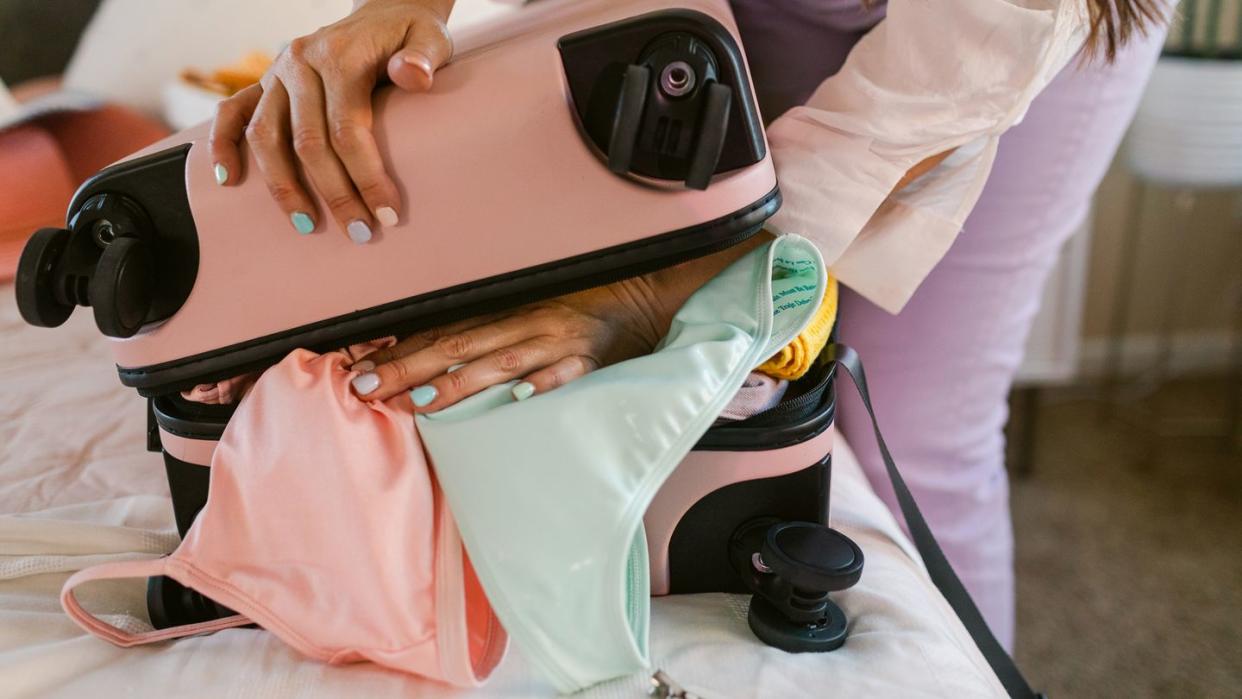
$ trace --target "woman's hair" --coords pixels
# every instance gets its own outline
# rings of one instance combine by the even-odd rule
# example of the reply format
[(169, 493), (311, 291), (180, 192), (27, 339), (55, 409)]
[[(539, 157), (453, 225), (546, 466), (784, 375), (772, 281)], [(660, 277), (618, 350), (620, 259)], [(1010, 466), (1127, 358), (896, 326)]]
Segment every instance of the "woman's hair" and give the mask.
[(1165, 4), (1163, 0), (1084, 0), (1088, 3), (1091, 19), (1090, 32), (1086, 41), (1086, 52), (1090, 55), (1097, 56), (1102, 54), (1109, 63), (1114, 60), (1119, 49), (1136, 34), (1142, 35), (1151, 27), (1165, 20)]

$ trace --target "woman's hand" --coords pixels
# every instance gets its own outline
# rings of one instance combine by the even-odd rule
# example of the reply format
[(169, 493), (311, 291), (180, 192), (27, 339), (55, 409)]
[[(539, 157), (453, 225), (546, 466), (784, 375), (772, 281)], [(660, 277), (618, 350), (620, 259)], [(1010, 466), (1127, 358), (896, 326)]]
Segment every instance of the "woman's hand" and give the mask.
[(355, 392), (366, 400), (387, 399), (408, 389), (417, 412), (441, 410), (490, 386), (522, 378), (512, 391), (518, 401), (550, 390), (603, 366), (651, 352), (668, 331), (673, 316), (695, 290), (726, 266), (767, 238), (758, 234), (745, 244), (655, 273), (525, 306), (508, 312), (472, 319), (415, 335), (389, 348), (378, 350), (353, 366), (363, 372), (352, 381)]
[(310, 35), (292, 40), (260, 82), (219, 103), (209, 145), (218, 184), (235, 184), (243, 176), (238, 144), (243, 136), (272, 195), (300, 234), (313, 232), (320, 215), (300, 176), (301, 171), (354, 243), (368, 242), (375, 222), (389, 227), (399, 221), (400, 198), (396, 185), (385, 170), (372, 131), (372, 94), (378, 80), (384, 75), (401, 88), (413, 91), (429, 90), (435, 71), (452, 56), (452, 44), (445, 24), (454, 0), (357, 0), (353, 14)]
[(513, 388), (515, 397), (521, 399), (558, 387), (599, 367), (650, 352), (667, 329), (671, 314), (656, 297), (649, 279), (641, 277), (525, 306), (504, 313), (476, 318), (411, 336), (394, 346), (374, 352), (353, 367), (367, 371), (353, 380), (354, 391), (367, 399), (386, 399), (409, 389), (416, 411), (436, 411), (493, 385), (520, 378), (524, 381)]

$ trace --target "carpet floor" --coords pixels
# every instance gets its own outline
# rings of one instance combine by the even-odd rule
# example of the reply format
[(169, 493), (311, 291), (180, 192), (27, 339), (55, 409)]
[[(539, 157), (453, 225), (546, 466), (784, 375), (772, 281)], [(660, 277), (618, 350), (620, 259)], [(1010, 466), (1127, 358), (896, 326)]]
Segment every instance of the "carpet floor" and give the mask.
[(1148, 397), (1128, 401), (1110, 418), (1103, 417), (1102, 403), (1082, 389), (1043, 390), (1039, 397), (1031, 437), (1034, 450), (1029, 472), (1013, 477), (1012, 499), (1017, 545), (1018, 603), (1018, 657), (1033, 683), (1055, 697), (1242, 697), (1242, 452), (1221, 439), (1160, 434), (1187, 426), (1202, 425), (1207, 415), (1222, 415), (1236, 383), (1182, 380)]

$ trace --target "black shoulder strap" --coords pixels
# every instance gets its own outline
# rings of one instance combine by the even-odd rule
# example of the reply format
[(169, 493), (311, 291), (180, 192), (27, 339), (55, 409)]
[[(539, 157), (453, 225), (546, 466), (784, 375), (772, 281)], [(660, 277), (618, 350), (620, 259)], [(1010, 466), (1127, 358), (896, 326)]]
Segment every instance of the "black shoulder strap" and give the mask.
[(916, 548), (922, 557), (932, 581), (951, 606), (1010, 696), (1015, 699), (1033, 699), (1039, 696), (1033, 692), (1013, 660), (995, 638), (972, 599), (944, 555), (904, 481), (883, 439), (870, 399), (863, 367), (857, 351), (843, 344), (832, 344), (824, 350), (828, 358), (850, 375), (869, 414), (877, 443), (898, 502)]

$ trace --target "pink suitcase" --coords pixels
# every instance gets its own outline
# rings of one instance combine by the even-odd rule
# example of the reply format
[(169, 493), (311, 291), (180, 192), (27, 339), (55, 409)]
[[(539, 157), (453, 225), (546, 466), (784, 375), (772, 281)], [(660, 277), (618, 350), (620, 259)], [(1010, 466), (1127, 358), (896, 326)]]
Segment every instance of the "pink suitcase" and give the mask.
[[(102, 333), (112, 338), (119, 378), (151, 401), (151, 448), (164, 451), (179, 530), (184, 532), (207, 496), (207, 462), (232, 408), (189, 403), (177, 395), (182, 389), (270, 365), (298, 346), (323, 351), (389, 334), (399, 334), (623, 278), (723, 249), (756, 233), (781, 200), (735, 26), (724, 0), (614, 2), (589, 0), (535, 5), (512, 21), (457, 38), (457, 55), (438, 74), (431, 94), (409, 94), (388, 87), (377, 94), (376, 136), (405, 195), (405, 220), (362, 247), (353, 244), (329, 221), (312, 237), (295, 236), (258, 176), (226, 189), (214, 184), (203, 126), (178, 134), (90, 178), (73, 197), (66, 229), (43, 229), (34, 235), (23, 256), (18, 291), (23, 316), (36, 325), (58, 326), (77, 305), (90, 305)], [(747, 589), (727, 557), (729, 539), (741, 523), (757, 519), (826, 522), (833, 416), (832, 367), (825, 363), (790, 392), (796, 397), (770, 416), (711, 430), (659, 493), (646, 516), (654, 594)], [(418, 128), (417, 124), (455, 124), (454, 128)]]

